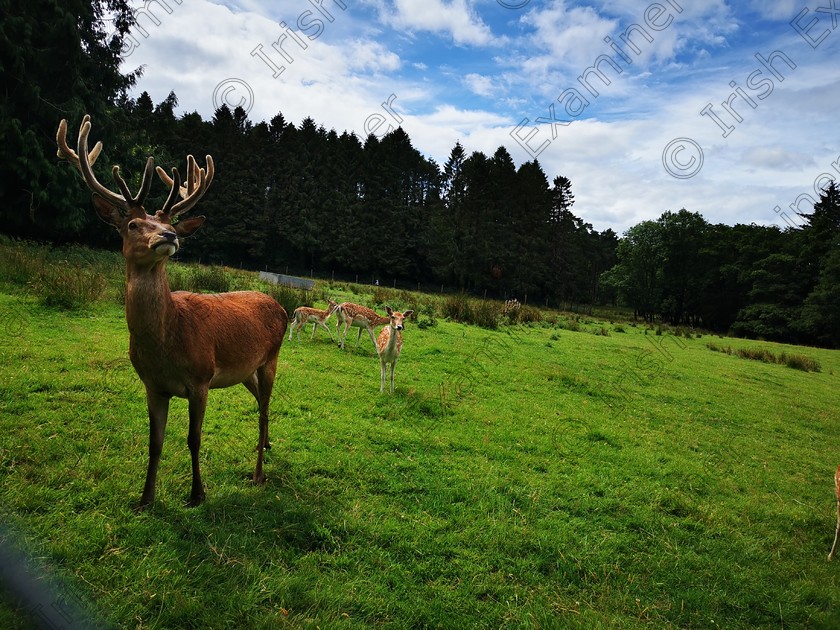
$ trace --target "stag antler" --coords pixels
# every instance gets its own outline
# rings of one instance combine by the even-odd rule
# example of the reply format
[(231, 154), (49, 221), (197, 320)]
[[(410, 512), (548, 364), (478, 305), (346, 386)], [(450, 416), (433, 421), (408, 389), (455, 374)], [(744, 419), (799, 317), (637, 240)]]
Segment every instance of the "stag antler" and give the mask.
[(66, 137), (68, 123), (66, 119), (61, 120), (56, 137), (58, 147), (57, 156), (68, 161), (76, 167), (91, 190), (119, 209), (121, 214), (145, 213), (143, 205), (151, 187), (151, 176), (154, 166), (154, 159), (150, 156), (147, 160), (140, 188), (136, 196), (132, 196), (125, 181), (119, 173), (120, 169), (117, 165), (113, 166), (112, 171), (115, 180), (122, 193), (118, 194), (98, 182), (91, 168), (102, 150), (102, 142), (97, 142), (92, 151), (88, 151), (88, 138), (91, 128), (90, 115), (86, 114), (83, 119), (78, 138), (77, 151), (73, 151), (67, 144)]
[[(205, 193), (214, 176), (214, 163), (211, 155), (206, 155), (207, 170), (198, 167), (194, 158), (191, 154), (187, 156), (187, 165), (186, 186), (180, 186), (180, 176), (176, 167), (172, 169), (173, 176), (171, 178), (160, 166), (155, 169), (163, 182), (171, 188), (170, 194), (163, 208), (158, 213), (161, 217), (166, 217), (171, 220), (192, 209)], [(178, 195), (183, 199), (179, 202), (175, 203)]]

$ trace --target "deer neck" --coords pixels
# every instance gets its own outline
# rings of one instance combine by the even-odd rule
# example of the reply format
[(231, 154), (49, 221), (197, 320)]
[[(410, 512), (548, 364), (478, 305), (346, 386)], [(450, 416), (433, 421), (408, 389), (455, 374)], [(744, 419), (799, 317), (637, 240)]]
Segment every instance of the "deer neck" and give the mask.
[(388, 322), (389, 334), (388, 339), (386, 344), (383, 349), (382, 353), (389, 356), (393, 356), (396, 350), (398, 337), (400, 335), (400, 331), (399, 331), (390, 325), (390, 318)]
[(159, 344), (163, 342), (171, 320), (175, 313), (164, 262), (161, 261), (149, 267), (127, 264), (126, 271), (126, 285), (125, 300), (126, 318), (130, 334), (137, 342)]

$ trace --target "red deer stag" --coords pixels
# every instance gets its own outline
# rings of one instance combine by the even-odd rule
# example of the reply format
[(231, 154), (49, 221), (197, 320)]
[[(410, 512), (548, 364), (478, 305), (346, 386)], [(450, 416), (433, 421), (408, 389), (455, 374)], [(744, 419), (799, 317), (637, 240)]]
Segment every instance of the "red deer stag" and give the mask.
[(268, 425), (269, 403), (275, 377), (278, 355), (289, 320), (283, 307), (264, 293), (248, 291), (209, 295), (170, 291), (164, 264), (180, 247), (179, 239), (189, 237), (204, 224), (204, 217), (180, 218), (202, 198), (214, 177), (213, 157), (206, 156), (206, 170), (198, 167), (192, 155), (187, 156), (186, 185), (182, 187), (178, 170), (173, 168), (171, 178), (158, 166), (158, 176), (172, 188), (162, 208), (150, 216), (142, 206), (150, 190), (154, 160), (148, 157), (138, 195), (132, 196), (116, 165), (111, 169), (121, 195), (99, 184), (91, 168), (102, 147), (100, 141), (88, 153), (88, 137), (91, 129), (90, 116), (84, 116), (75, 152), (66, 143), (67, 121), (62, 119), (57, 132), (58, 156), (76, 166), (93, 195), (93, 203), (100, 218), (117, 229), (122, 239), (122, 252), (126, 262), (125, 313), (130, 336), (129, 357), (145, 387), (150, 424), (149, 457), (146, 479), (138, 510), (154, 503), (155, 483), (165, 433), (170, 399), (175, 396), (187, 399), (189, 410), (188, 444), (192, 462), (192, 487), (188, 505), (196, 506), (206, 498), (199, 467), (199, 448), (209, 389), (227, 387), (242, 383), (255, 397), (259, 406), (259, 436), (257, 461), (253, 479), (258, 485), (266, 480), (263, 470), (264, 449), (269, 447)]

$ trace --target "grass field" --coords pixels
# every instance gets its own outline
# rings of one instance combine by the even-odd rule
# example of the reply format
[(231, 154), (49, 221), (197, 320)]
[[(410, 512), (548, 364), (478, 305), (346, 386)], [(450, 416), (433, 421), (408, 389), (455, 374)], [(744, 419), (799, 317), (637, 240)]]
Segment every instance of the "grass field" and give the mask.
[[(56, 309), (7, 278), (0, 297), (0, 518), (20, 534), (18, 544), (105, 624), (121, 627), (180, 628), (370, 627), (840, 627), (840, 563), (826, 563), (837, 516), (832, 477), (838, 463), (839, 353), (745, 340), (661, 334), (633, 324), (563, 319), (490, 330), (440, 319), (430, 327), (408, 323), (393, 396), (379, 394), (379, 362), (367, 336), (340, 352), (322, 331), (284, 343), (271, 411), (272, 450), (267, 454), (265, 486), (251, 486), (257, 436), (256, 404), (244, 387), (211, 391), (201, 455), (208, 501), (196, 509), (183, 506), (191, 486), (185, 401), (173, 400), (154, 509), (138, 515), (130, 510), (143, 488), (148, 438), (144, 393), (127, 358), (128, 336), (119, 299), (102, 299), (75, 311)], [(820, 372), (807, 372), (737, 356), (738, 348), (801, 354), (820, 363)], [(2, 600), (0, 628), (30, 628), (30, 616)], [(710, 340), (734, 352), (712, 351)], [(64, 627), (86, 627), (76, 618)], [(105, 290), (119, 292), (118, 278)]]

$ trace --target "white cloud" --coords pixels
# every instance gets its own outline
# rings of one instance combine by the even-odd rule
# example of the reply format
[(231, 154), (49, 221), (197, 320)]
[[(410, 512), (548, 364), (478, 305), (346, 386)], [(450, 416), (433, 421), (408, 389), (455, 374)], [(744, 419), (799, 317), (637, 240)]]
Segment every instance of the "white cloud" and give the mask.
[(381, 72), (394, 71), (400, 68), (401, 62), (399, 56), (388, 49), (380, 43), (372, 41), (355, 40), (348, 45), (348, 67), (352, 70), (367, 70), (375, 72)]
[(449, 36), (455, 44), (484, 46), (494, 43), (495, 39), (490, 29), (471, 8), (467, 0), (451, 0), (447, 3), (443, 0), (394, 0), (393, 5), (382, 6), (380, 20), (396, 29), (409, 31), (413, 33), (424, 31)]
[(465, 84), (471, 91), (480, 96), (489, 97), (493, 95), (495, 91), (494, 83), (491, 77), (482, 75), (475, 73), (470, 73), (465, 75), (463, 80)]
[[(525, 116), (537, 135), (531, 146), (552, 140), (539, 159), (550, 181), (559, 173), (572, 179), (577, 213), (600, 230), (610, 227), (620, 232), (641, 220), (684, 207), (719, 222), (779, 222), (773, 207), (785, 207), (802, 193), (812, 191), (816, 179), (840, 159), (832, 131), (836, 126), (833, 113), (840, 96), (835, 60), (840, 52), (840, 31), (833, 33), (815, 50), (788, 26), (789, 16), (782, 16), (777, 28), (764, 28), (760, 53), (782, 50), (797, 62), (795, 70), (777, 62), (785, 81), (775, 81), (772, 93), (750, 105), (739, 97), (733, 104), (742, 117), (728, 136), (700, 111), (708, 102), (725, 115), (720, 105), (734, 92), (730, 82), (746, 90), (746, 76), (759, 65), (750, 44), (739, 43), (753, 15), (721, 1), (679, 2), (684, 11), (650, 43), (637, 39), (643, 51), (604, 87), (579, 120), (563, 127), (535, 126), (536, 116), (548, 116), (548, 105), (602, 54), (614, 54), (604, 37), (618, 38), (630, 25), (644, 19), (645, 5), (632, 0), (605, 0), (581, 6), (568, 2), (531, 3), (516, 14), (492, 2), (363, 0), (342, 10), (335, 0), (323, 2), (335, 20), (324, 19), (317, 37), (296, 25), (305, 5), (288, 0), (192, 0), (180, 3), (168, 0), (171, 14), (153, 4), (160, 25), (144, 20), (145, 34), (135, 33), (138, 46), (125, 63), (125, 69), (146, 68), (137, 90), (148, 90), (157, 103), (174, 89), (182, 111), (196, 111), (209, 120), (221, 97), (231, 105), (246, 103), (253, 121), (267, 120), (279, 112), (296, 125), (308, 115), (327, 127), (364, 134), (364, 122), (373, 114), (385, 115), (387, 127), (401, 124), (419, 150), (442, 164), (458, 139), (467, 150), (491, 154), (501, 145), (507, 146), (517, 163), (532, 159), (510, 133)], [(661, 153), (670, 139), (693, 138), (704, 150), (704, 167), (696, 177), (680, 181), (666, 174)], [(389, 100), (402, 121), (398, 121), (381, 105)], [(300, 42), (278, 22), (291, 23)], [(471, 95), (485, 98), (478, 110)], [(273, 47), (277, 41), (291, 62)], [(491, 57), (479, 47), (493, 46)], [(269, 63), (254, 53), (261, 49)]]

